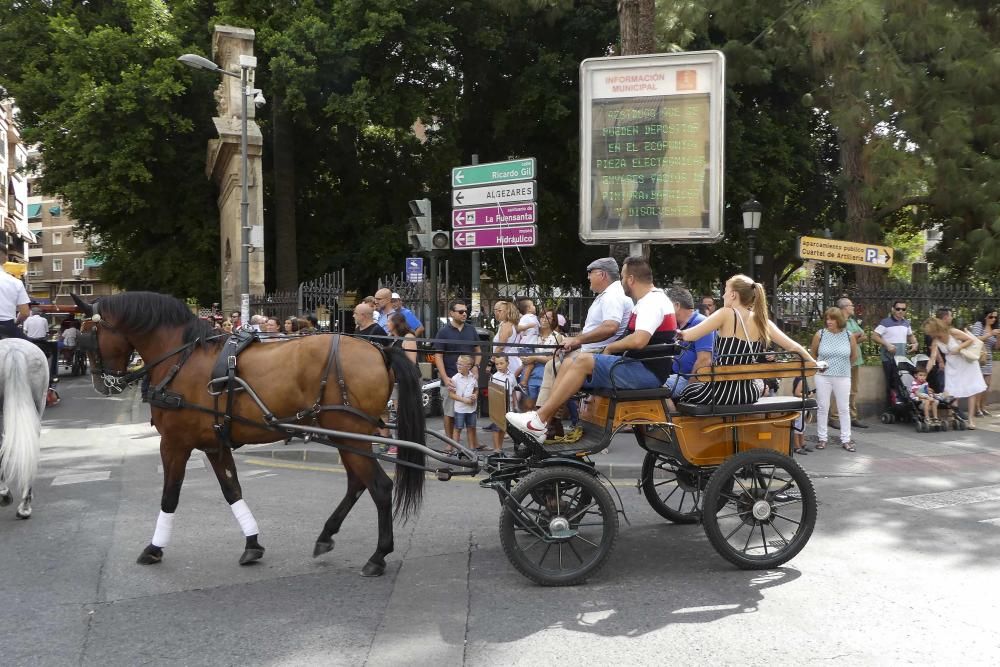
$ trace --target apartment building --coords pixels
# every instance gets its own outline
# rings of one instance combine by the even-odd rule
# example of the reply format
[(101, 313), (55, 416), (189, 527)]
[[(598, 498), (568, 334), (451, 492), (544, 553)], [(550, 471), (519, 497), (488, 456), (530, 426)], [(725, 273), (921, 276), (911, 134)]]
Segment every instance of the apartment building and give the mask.
[(0, 100), (0, 177), (3, 183), (3, 190), (0, 194), (0, 238), (6, 246), (11, 260), (22, 263), (26, 261), (28, 254), (28, 244), (36, 240), (30, 229), (27, 220), (28, 179), (23, 169), (27, 162), (27, 150), (22, 142), (16, 122), (17, 107), (12, 100)]
[(101, 260), (89, 254), (87, 245), (77, 229), (75, 221), (68, 215), (62, 201), (57, 198), (34, 194), (28, 197), (28, 222), (38, 241), (30, 245), (28, 272), (29, 292), (32, 297), (43, 303), (66, 305), (72, 304), (72, 293), (91, 299), (114, 293), (112, 287), (101, 280), (100, 272)]

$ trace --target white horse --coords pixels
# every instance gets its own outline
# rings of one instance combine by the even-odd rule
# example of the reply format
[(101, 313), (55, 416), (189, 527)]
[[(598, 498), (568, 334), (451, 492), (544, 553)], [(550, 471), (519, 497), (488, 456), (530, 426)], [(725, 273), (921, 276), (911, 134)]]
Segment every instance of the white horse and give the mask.
[(0, 411), (3, 415), (3, 428), (0, 443), (0, 506), (10, 505), (13, 498), (7, 482), (20, 491), (21, 501), (17, 510), (17, 519), (27, 519), (31, 517), (32, 483), (37, 472), (40, 454), (41, 420), (45, 407), (49, 376), (48, 361), (39, 347), (27, 340), (10, 338), (0, 340)]

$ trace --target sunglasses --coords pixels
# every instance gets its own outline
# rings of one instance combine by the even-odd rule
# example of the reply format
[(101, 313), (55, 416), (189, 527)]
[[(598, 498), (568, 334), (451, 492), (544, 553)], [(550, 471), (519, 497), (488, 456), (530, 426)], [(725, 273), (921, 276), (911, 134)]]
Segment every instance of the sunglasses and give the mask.
[(896, 311), (903, 312), (907, 311), (907, 308), (902, 308), (894, 307), (895, 312)]
[(452, 311), (458, 314), (466, 314), (467, 312), (468, 311), (464, 309), (462, 310), (458, 310), (456, 309)]

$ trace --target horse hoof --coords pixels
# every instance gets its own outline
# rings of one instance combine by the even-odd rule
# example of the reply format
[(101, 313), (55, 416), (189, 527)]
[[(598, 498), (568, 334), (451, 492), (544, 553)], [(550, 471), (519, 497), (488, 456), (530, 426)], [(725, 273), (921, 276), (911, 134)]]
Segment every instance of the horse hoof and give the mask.
[(382, 565), (369, 561), (363, 568), (361, 575), (364, 577), (373, 577), (382, 576), (385, 571), (386, 567), (383, 563)]
[(21, 510), (19, 509), (16, 513), (16, 518), (22, 520), (26, 520), (30, 519), (32, 514), (32, 510), (30, 508), (25, 510)]
[(263, 546), (258, 548), (246, 548), (239, 560), (239, 565), (246, 565), (251, 564), (261, 559), (264, 554), (264, 550)]
[(162, 560), (163, 552), (161, 548), (149, 545), (143, 551), (137, 559), (137, 563), (142, 565), (157, 564)]
[(327, 553), (333, 550), (334, 546), (334, 540), (326, 541), (317, 540), (314, 547), (313, 558), (316, 558), (323, 554)]
[(0, 507), (5, 507), (9, 505), (13, 502), (13, 496), (9, 492), (7, 493), (0, 494)]

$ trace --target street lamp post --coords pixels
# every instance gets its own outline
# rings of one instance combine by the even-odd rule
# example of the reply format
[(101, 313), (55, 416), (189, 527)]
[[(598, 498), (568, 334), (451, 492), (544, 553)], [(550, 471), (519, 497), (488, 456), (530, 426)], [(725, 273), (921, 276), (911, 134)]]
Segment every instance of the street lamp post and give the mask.
[(240, 300), (241, 323), (249, 325), (249, 259), (250, 245), (248, 170), (248, 98), (256, 95), (255, 103), (263, 104), (263, 98), (258, 91), (250, 88), (250, 73), (256, 66), (256, 56), (241, 55), (239, 60), (240, 68), (239, 74), (223, 69), (214, 62), (196, 54), (184, 54), (177, 59), (186, 65), (195, 69), (203, 69), (239, 79), (241, 88), (240, 94), (241, 100), (241, 237)]
[(749, 251), (749, 259), (748, 264), (750, 277), (756, 282), (755, 243), (756, 235), (760, 225), (762, 214), (762, 205), (751, 195), (750, 199), (744, 202), (741, 206), (743, 225), (748, 237)]
[[(830, 304), (830, 261), (823, 261), (823, 307), (824, 313)], [(823, 230), (823, 237), (826, 239), (831, 239), (832, 235), (831, 231), (828, 227)]]

